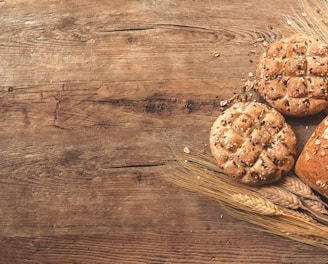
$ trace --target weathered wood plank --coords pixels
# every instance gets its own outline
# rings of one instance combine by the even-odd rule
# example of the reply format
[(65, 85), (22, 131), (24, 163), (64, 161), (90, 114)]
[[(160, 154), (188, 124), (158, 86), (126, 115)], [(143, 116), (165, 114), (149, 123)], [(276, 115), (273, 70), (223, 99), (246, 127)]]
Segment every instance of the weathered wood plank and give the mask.
[[(36, 0), (28, 2), (20, 0), (2, 0), (0, 4), (0, 166), (0, 263), (234, 263), (323, 263), (327, 262), (326, 252), (254, 230), (253, 226), (232, 218), (216, 203), (172, 185), (166, 181), (166, 161), (175, 158), (168, 144), (189, 145), (207, 149), (209, 128), (220, 111), (219, 102), (240, 91), (249, 72), (254, 72), (256, 61), (262, 49), (258, 40), (262, 38), (269, 42), (289, 33), (282, 15), (298, 2), (236, 1), (118, 1)], [(303, 121), (290, 118), (300, 140), (299, 151), (320, 116)]]
[[(265, 234), (260, 235), (250, 230), (243, 231), (244, 226), (240, 225), (239, 236), (235, 237), (235, 230), (205, 230), (194, 232), (172, 232), (168, 231), (157, 233), (145, 233), (141, 236), (137, 233), (107, 234), (88, 236), (39, 237), (35, 238), (7, 238), (0, 240), (5, 246), (0, 249), (0, 260), (6, 262), (9, 258), (17, 263), (77, 263), (85, 264), (90, 263), (100, 264), (100, 263), (205, 263), (230, 263), (235, 264), (244, 263), (248, 264), (259, 263), (267, 264), (278, 263), (292, 264), (296, 262), (302, 264), (312, 263), (317, 264), (324, 263), (328, 260), (323, 251), (316, 251), (317, 257), (313, 257), (313, 249), (297, 244), (289, 243), (274, 236)], [(263, 245), (259, 245), (258, 240), (263, 241)], [(247, 239), (248, 243), (241, 243)]]

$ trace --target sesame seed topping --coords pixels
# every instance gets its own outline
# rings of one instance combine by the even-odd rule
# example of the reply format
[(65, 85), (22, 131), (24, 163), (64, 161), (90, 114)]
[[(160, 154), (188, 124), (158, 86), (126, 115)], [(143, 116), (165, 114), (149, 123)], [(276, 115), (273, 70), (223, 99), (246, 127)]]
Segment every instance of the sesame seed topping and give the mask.
[(328, 127), (327, 127), (324, 132), (322, 136), (324, 139), (328, 140)]

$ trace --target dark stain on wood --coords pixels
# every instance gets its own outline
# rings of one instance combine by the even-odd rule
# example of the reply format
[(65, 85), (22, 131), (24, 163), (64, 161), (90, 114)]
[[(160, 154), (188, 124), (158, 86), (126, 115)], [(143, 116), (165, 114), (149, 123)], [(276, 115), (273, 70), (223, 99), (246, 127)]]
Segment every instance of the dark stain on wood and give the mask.
[(146, 101), (145, 110), (147, 113), (165, 114), (170, 115), (176, 101), (175, 99), (170, 99), (160, 94), (155, 94), (145, 99)]

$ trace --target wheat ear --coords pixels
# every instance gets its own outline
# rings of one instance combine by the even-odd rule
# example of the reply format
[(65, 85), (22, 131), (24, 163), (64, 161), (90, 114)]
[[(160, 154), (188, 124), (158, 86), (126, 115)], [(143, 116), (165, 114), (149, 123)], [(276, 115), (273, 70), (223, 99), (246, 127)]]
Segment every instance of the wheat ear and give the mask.
[(289, 191), (290, 192), (295, 194), (299, 196), (311, 199), (315, 198), (314, 197), (314, 195), (310, 187), (307, 185), (297, 177), (294, 173), (291, 172), (286, 175), (278, 182), (277, 186), (282, 187)]
[(301, 200), (303, 201), (303, 202), (306, 206), (315, 211), (322, 214), (328, 215), (328, 212), (324, 204), (317, 200), (314, 200), (305, 198)]
[(256, 189), (254, 189), (266, 198), (270, 200), (272, 202), (276, 204), (285, 208), (296, 209), (301, 208), (302, 204), (301, 200), (294, 194), (280, 187), (274, 186), (269, 186), (265, 187), (261, 187)]
[(258, 213), (264, 215), (280, 215), (283, 213), (282, 212), (277, 205), (266, 199), (259, 196), (252, 195), (248, 194), (244, 194), (238, 193), (239, 194), (234, 194), (232, 195), (232, 199), (247, 207), (253, 211), (253, 212)]

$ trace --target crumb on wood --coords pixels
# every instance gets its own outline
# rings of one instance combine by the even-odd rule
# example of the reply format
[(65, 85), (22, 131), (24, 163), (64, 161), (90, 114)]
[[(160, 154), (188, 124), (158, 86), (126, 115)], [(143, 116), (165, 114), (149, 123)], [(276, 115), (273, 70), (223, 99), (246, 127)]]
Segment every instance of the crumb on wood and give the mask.
[(188, 147), (184, 147), (183, 152), (187, 154), (190, 154), (190, 149)]
[(239, 93), (234, 93), (230, 98), (226, 99), (220, 101), (220, 106), (222, 111), (225, 111), (224, 110), (232, 105), (237, 102), (246, 102), (259, 101), (260, 98), (256, 90), (255, 80), (255, 76), (254, 73), (250, 72), (247, 75), (247, 79), (241, 78), (244, 83)]

